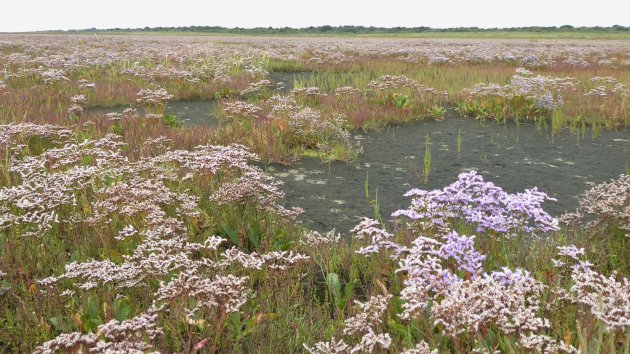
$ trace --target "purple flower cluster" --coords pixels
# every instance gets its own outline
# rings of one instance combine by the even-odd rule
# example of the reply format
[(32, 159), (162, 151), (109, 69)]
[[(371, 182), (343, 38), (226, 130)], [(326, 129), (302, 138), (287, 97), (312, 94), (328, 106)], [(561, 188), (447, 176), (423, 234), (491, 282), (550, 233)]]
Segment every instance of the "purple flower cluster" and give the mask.
[(522, 287), (526, 285), (529, 286), (533, 286), (536, 282), (536, 281), (527, 270), (519, 268), (513, 271), (507, 267), (503, 267), (501, 271), (494, 271), (489, 274), (485, 274), (485, 276), (493, 279), (497, 283), (506, 287), (513, 287), (518, 286)]
[(462, 219), (469, 223), (476, 225), (477, 232), (491, 231), (499, 233), (510, 234), (517, 232), (540, 232), (544, 233), (558, 229), (558, 220), (550, 215), (541, 208), (541, 203), (547, 200), (555, 200), (536, 188), (526, 189), (524, 193), (511, 194), (507, 193), (491, 182), (485, 182), (482, 177), (475, 170), (459, 174), (457, 181), (441, 190), (426, 191), (413, 188), (404, 195), (413, 198), (410, 208), (393, 212), (392, 217), (396, 218), (405, 217), (413, 223), (423, 227), (435, 227), (446, 226), (450, 219)]
[(444, 244), (440, 247), (439, 256), (444, 259), (453, 259), (455, 260), (460, 271), (465, 271), (474, 275), (483, 272), (482, 264), (486, 257), (474, 249), (474, 236), (459, 235), (457, 232), (452, 231), (444, 236)]

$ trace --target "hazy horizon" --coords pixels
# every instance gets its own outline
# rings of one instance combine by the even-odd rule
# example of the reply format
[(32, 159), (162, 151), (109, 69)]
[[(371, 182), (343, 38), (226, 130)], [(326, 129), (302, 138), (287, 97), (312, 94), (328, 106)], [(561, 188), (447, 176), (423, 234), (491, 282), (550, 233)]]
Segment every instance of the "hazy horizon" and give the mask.
[(113, 0), (108, 2), (68, 0), (51, 1), (39, 0), (8, 0), (3, 8), (8, 15), (0, 24), (0, 32), (17, 32), (61, 30), (162, 27), (219, 26), (228, 28), (283, 27), (302, 28), (312, 26), (341, 26), (346, 25), (384, 27), (420, 27), (445, 28), (464, 27), (497, 28), (540, 26), (609, 27), (615, 25), (630, 26), (630, 1), (602, 0), (594, 7), (592, 2), (563, 0), (555, 1), (532, 0), (525, 6), (520, 2), (512, 1), (484, 0), (473, 2), (458, 0), (448, 0), (438, 3), (407, 0), (377, 1), (339, 1), (325, 0), (314, 2), (279, 0), (256, 1), (250, 0), (238, 0), (218, 3), (189, 0), (183, 0), (174, 4), (163, 0), (151, 1), (145, 0), (131, 1)]

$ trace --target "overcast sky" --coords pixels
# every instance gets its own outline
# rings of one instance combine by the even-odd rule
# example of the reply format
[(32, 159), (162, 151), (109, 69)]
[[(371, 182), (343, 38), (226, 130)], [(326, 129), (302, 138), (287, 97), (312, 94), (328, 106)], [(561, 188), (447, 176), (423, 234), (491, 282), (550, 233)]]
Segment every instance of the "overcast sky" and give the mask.
[(0, 32), (97, 28), (123, 28), (202, 25), (232, 27), (302, 27), (324, 25), (356, 25), (389, 27), (400, 26), (414, 27), (425, 26), (442, 28), (464, 26), (491, 27), (556, 26), (567, 24), (575, 26), (604, 26), (619, 25), (630, 26), (630, 0), (600, 0), (596, 1), (570, 0), (532, 0), (524, 1), (502, 0), (383, 0), (379, 1), (365, 0), (226, 0), (222, 1), (205, 0), (0, 0)]

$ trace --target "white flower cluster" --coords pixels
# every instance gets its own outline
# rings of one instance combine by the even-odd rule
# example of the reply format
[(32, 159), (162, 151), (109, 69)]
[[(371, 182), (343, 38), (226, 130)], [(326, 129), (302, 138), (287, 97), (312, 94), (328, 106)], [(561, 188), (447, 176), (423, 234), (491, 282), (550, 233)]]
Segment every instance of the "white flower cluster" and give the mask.
[(425, 94), (445, 96), (447, 92), (440, 92), (435, 89), (425, 85), (420, 84), (404, 75), (397, 76), (391, 75), (384, 75), (379, 78), (379, 80), (370, 81), (367, 86), (369, 91), (375, 92), (399, 89), (411, 89), (415, 94), (420, 95)]
[(395, 250), (394, 258), (402, 251), (399, 245), (392, 241), (394, 235), (381, 228), (380, 227), (380, 222), (369, 218), (364, 218), (361, 222), (350, 231), (354, 234), (355, 239), (363, 241), (366, 240), (370, 245), (362, 247), (358, 250), (356, 252), (360, 254), (366, 255), (378, 253), (382, 250)]
[(231, 102), (225, 102), (223, 105), (223, 109), (227, 115), (228, 118), (235, 119), (243, 118), (246, 119), (252, 119), (256, 118), (261, 110), (261, 108), (254, 104), (247, 103), (242, 101), (235, 101)]
[(290, 91), (291, 95), (298, 97), (311, 97), (326, 96), (326, 94), (321, 92), (320, 88), (318, 87), (313, 86), (309, 87), (295, 88)]
[(97, 86), (95, 85), (97, 84), (89, 82), (88, 80), (82, 79), (77, 81), (79, 88), (84, 89), (93, 89)]
[(56, 142), (61, 143), (69, 139), (72, 134), (72, 131), (64, 127), (49, 124), (43, 125), (27, 123), (16, 124), (0, 125), (0, 146), (5, 149), (17, 146), (18, 141), (20, 137), (24, 141), (28, 140), (31, 137), (38, 137), (51, 140), (54, 144)]
[(83, 113), (84, 109), (87, 105), (87, 99), (85, 95), (76, 95), (72, 97), (71, 98), (72, 105), (68, 108), (68, 112), (72, 115), (79, 115)]
[[(38, 156), (14, 157), (11, 164), (11, 172), (18, 175), (20, 183), (13, 186), (0, 189), (0, 229), (20, 225), (23, 236), (42, 236), (56, 224), (60, 222), (57, 210), (67, 205), (76, 205), (76, 194), (88, 187), (91, 182), (100, 175), (114, 166), (125, 162), (125, 158), (120, 155), (120, 148), (121, 144), (117, 136), (109, 135), (102, 139), (94, 141), (90, 140), (77, 144), (69, 144), (61, 148), (50, 149)], [(21, 132), (29, 134), (35, 134), (43, 128), (35, 129), (29, 127)], [(65, 130), (52, 130), (53, 134), (61, 134), (65, 139)], [(69, 222), (73, 222), (80, 218), (80, 213), (76, 213)], [(77, 164), (83, 160), (92, 160), (92, 164)], [(46, 130), (46, 134), (52, 134)]]
[(472, 88), (466, 88), (460, 93), (468, 99), (483, 98), (502, 98), (510, 100), (517, 98), (522, 98), (534, 104), (537, 109), (544, 110), (550, 110), (560, 107), (565, 103), (561, 94), (564, 91), (575, 91), (579, 86), (575, 78), (557, 78), (539, 75), (533, 76), (529, 74), (512, 76), (510, 84), (501, 86), (495, 83), (481, 83), (477, 84)]
[[(152, 300), (152, 305), (144, 314), (120, 324), (116, 321), (101, 325), (97, 334), (64, 334), (43, 344), (35, 351), (44, 353), (57, 351), (144, 352), (152, 348), (147, 340), (153, 340), (160, 331), (156, 326), (156, 313), (177, 303), (176, 309), (185, 309), (180, 315), (189, 318), (238, 311), (252, 295), (248, 273), (266, 269), (279, 273), (308, 260), (307, 256), (291, 251), (276, 251), (264, 253), (246, 253), (235, 248), (220, 249), (225, 239), (211, 235), (198, 242), (190, 242), (187, 220), (201, 220), (199, 197), (184, 189), (174, 187), (182, 179), (204, 179), (215, 191), (210, 199), (217, 203), (240, 203), (245, 197), (257, 209), (274, 213), (273, 218), (280, 221), (287, 217), (294, 217), (300, 210), (286, 210), (276, 203), (283, 195), (277, 187), (279, 183), (248, 162), (258, 158), (242, 146), (200, 146), (192, 150), (154, 150), (148, 155), (129, 162), (122, 149), (125, 145), (117, 135), (109, 135), (97, 140), (88, 140), (46, 150), (39, 155), (22, 156), (17, 153), (11, 161), (12, 186), (0, 188), (0, 226), (22, 236), (46, 236), (49, 230), (61, 223), (69, 229), (78, 226), (89, 229), (115, 224), (116, 220), (124, 222), (113, 242), (133, 240), (136, 247), (117, 261), (106, 259), (67, 263), (63, 274), (40, 280), (42, 293), (68, 286), (77, 289), (86, 290), (107, 286), (117, 290), (139, 287), (155, 287), (155, 280), (160, 281), (155, 291), (147, 294)], [(10, 125), (2, 132), (9, 151), (19, 145), (19, 139), (42, 134), (65, 142), (67, 130), (42, 127)], [(75, 290), (59, 291), (64, 296), (75, 296)]]
[[(141, 104), (145, 111), (147, 118), (160, 118), (164, 115), (167, 103), (175, 96), (169, 93), (163, 88), (160, 88), (155, 90), (147, 89), (143, 89), (137, 93), (137, 102)], [(153, 115), (150, 117), (148, 116)]]
[(68, 81), (70, 80), (66, 77), (64, 72), (60, 70), (52, 69), (51, 69), (41, 72), (41, 76), (45, 84), (50, 84), (63, 81)]
[(264, 79), (250, 84), (249, 84), (248, 88), (245, 89), (240, 92), (240, 96), (245, 96), (258, 93), (265, 89), (266, 89), (272, 85), (271, 81)]
[(562, 222), (572, 227), (581, 226), (587, 228), (593, 229), (609, 227), (617, 227), (626, 233), (626, 237), (630, 237), (630, 176), (622, 175), (618, 179), (599, 184), (587, 191), (580, 201), (580, 205), (575, 213), (565, 214), (562, 218)]
[(355, 303), (360, 310), (360, 312), (344, 321), (344, 325), (343, 334), (348, 337), (360, 338), (359, 342), (353, 346), (348, 345), (344, 339), (338, 341), (333, 337), (330, 342), (319, 342), (310, 347), (304, 344), (304, 348), (311, 354), (346, 353), (371, 353), (377, 348), (388, 349), (392, 342), (391, 336), (387, 333), (376, 334), (375, 329), (383, 322), (383, 318), (387, 310), (388, 304), (392, 297), (391, 295), (372, 296), (366, 303), (355, 301)]
[(98, 326), (97, 333), (93, 333), (83, 334), (79, 332), (67, 333), (63, 333), (51, 340), (44, 343), (35, 349), (32, 353), (41, 354), (80, 352), (101, 353), (129, 353), (140, 354), (148, 352), (152, 349), (151, 345), (142, 340), (143, 337), (154, 340), (163, 335), (163, 330), (158, 326), (156, 322), (158, 315), (156, 312), (152, 312), (139, 315), (133, 318), (119, 323), (116, 319)]
[(300, 242), (312, 248), (322, 245), (333, 245), (338, 243), (342, 236), (333, 229), (326, 233), (322, 234), (317, 231), (310, 230), (305, 233), (303, 238)]
[(604, 323), (608, 331), (612, 332), (627, 330), (630, 326), (630, 282), (625, 276), (617, 280), (617, 273), (613, 272), (609, 277), (595, 271), (592, 264), (586, 260), (583, 250), (571, 245), (564, 247), (559, 247), (558, 255), (567, 259), (566, 261), (558, 260), (554, 263), (559, 267), (570, 267), (572, 284), (567, 293), (563, 288), (557, 291), (562, 299), (590, 308), (591, 314)]
[(358, 89), (350, 86), (342, 86), (344, 87), (339, 87), (334, 90), (336, 96), (343, 96), (360, 95), (361, 93), (362, 92)]

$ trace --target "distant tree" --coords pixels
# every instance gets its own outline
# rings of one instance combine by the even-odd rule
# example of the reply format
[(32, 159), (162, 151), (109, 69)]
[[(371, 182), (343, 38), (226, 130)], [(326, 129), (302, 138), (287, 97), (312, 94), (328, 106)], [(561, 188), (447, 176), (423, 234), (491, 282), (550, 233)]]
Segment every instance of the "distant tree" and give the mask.
[(135, 32), (139, 31), (150, 32), (192, 32), (215, 33), (248, 34), (306, 34), (329, 33), (352, 34), (369, 34), (410, 33), (456, 33), (479, 32), (487, 33), (506, 32), (516, 33), (521, 32), (585, 32), (593, 31), (604, 32), (630, 32), (630, 27), (616, 25), (609, 27), (596, 26), (592, 27), (575, 27), (571, 25), (563, 25), (559, 27), (551, 26), (547, 27), (535, 26), (500, 28), (458, 27), (448, 28), (432, 28), (424, 26), (414, 27), (404, 27), (398, 26), (389, 28), (385, 27), (347, 25), (339, 26), (325, 25), (321, 26), (311, 26), (300, 28), (283, 27), (275, 28), (271, 26), (266, 27), (244, 28), (239, 27), (229, 28), (218, 26), (148, 27), (140, 28), (119, 28), (99, 29), (93, 28), (63, 31), (67, 32), (110, 32), (114, 31), (125, 32)]

